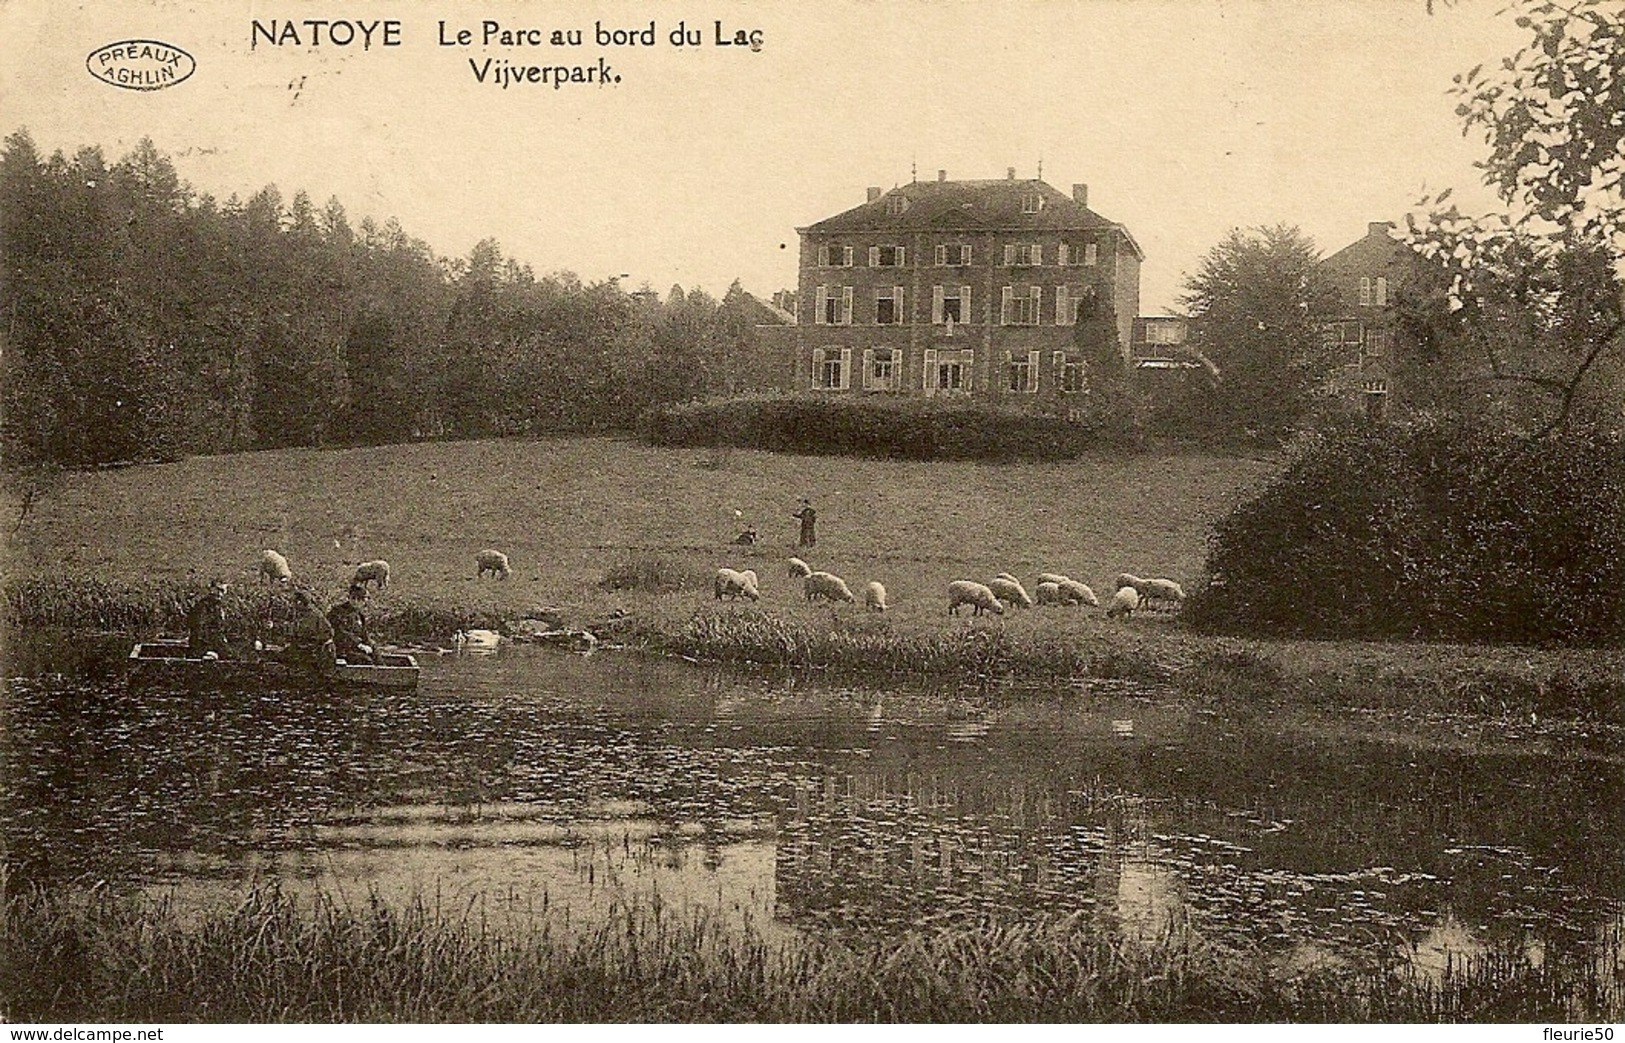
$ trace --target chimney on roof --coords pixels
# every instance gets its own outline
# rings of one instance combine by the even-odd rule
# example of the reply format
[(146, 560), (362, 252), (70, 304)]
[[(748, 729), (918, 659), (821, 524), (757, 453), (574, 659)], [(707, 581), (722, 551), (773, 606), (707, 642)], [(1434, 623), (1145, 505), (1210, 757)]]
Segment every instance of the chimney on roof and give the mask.
[(882, 192), (881, 188), (872, 186), (867, 188), (867, 202), (872, 203), (878, 200), (881, 196)]
[(1368, 222), (1368, 235), (1387, 235), (1388, 231), (1395, 227), (1394, 222), (1380, 221), (1378, 222)]
[(1072, 196), (1075, 202), (1081, 206), (1087, 206), (1088, 194), (1088, 188), (1087, 184), (1079, 183), (1072, 184)]
[(1016, 175), (1016, 167), (1009, 167), (1007, 170), (1007, 180), (1014, 180)]
[(939, 183), (945, 182), (947, 171), (944, 169), (939, 169), (937, 179)]

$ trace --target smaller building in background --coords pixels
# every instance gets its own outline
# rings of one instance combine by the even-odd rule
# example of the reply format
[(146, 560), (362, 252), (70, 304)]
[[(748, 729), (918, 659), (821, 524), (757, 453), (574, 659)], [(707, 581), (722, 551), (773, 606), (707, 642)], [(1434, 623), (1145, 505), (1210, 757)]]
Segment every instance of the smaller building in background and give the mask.
[(1318, 268), (1336, 295), (1336, 305), (1320, 319), (1324, 346), (1333, 361), (1325, 388), (1326, 394), (1357, 402), (1371, 418), (1380, 418), (1388, 412), (1394, 377), (1395, 351), (1403, 351), (1396, 318), (1397, 295), (1419, 271), (1424, 262), (1413, 248), (1392, 236), (1393, 222), (1369, 222), (1367, 235), (1323, 260)]
[(1134, 319), (1130, 348), (1131, 362), (1135, 370), (1183, 369), (1196, 367), (1198, 363), (1189, 355), (1185, 348), (1189, 332), (1188, 319), (1177, 316), (1140, 316)]

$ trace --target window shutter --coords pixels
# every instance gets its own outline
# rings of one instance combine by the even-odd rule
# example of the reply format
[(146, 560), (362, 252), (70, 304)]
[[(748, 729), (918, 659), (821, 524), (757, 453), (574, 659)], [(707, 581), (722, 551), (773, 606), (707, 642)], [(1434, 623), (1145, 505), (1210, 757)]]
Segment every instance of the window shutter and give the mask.
[(1031, 324), (1038, 325), (1041, 321), (1041, 305), (1042, 289), (1038, 286), (1031, 286), (1031, 299), (1032, 301), (1030, 319)]
[(829, 249), (828, 245), (821, 245), (818, 247), (817, 262), (819, 266), (827, 266), (829, 262)]
[(1060, 326), (1067, 325), (1066, 316), (1069, 309), (1069, 302), (1068, 289), (1064, 284), (1056, 288), (1055, 309), (1055, 325)]
[(960, 286), (960, 322), (967, 324), (974, 322), (974, 317), (971, 310), (971, 289), (969, 285)]
[(947, 245), (937, 245), (935, 248), (935, 262), (937, 266), (945, 266), (947, 262)]
[(814, 324), (827, 324), (827, 308), (828, 288), (824, 285), (818, 285), (816, 292), (816, 307), (814, 319)]
[(1369, 277), (1362, 277), (1360, 281), (1359, 296), (1359, 303), (1363, 306), (1369, 306), (1371, 303), (1371, 281)]
[(937, 353), (935, 349), (925, 349), (924, 355), (922, 387), (929, 393), (935, 386), (937, 363)]
[(1064, 352), (1060, 351), (1056, 351), (1052, 353), (1052, 365), (1053, 383), (1056, 388), (1060, 388), (1064, 369), (1066, 356)]
[(932, 324), (942, 324), (944, 320), (944, 287), (936, 284), (933, 288), (932, 315)]
[(1040, 243), (1031, 244), (1032, 254), (1032, 264), (1036, 266), (1042, 266), (1043, 245)]
[(854, 288), (850, 286), (842, 288), (842, 307), (841, 324), (846, 325), (850, 325), (852, 321), (853, 296)]
[(1098, 245), (1094, 243), (1089, 243), (1085, 245), (1084, 265), (1096, 265), (1098, 257)]
[(1039, 379), (1040, 352), (1036, 350), (1028, 351), (1028, 383), (1025, 389), (1027, 393), (1036, 393), (1038, 389)]
[(1004, 248), (1004, 266), (1013, 266), (1015, 262), (1015, 255), (1016, 249), (1014, 244), (1006, 244)]
[(853, 266), (854, 247), (847, 246), (843, 248), (843, 266), (848, 267)]
[(812, 355), (812, 376), (811, 385), (815, 388), (822, 387), (823, 373), (823, 364), (825, 360), (825, 350), (821, 348), (814, 348)]
[(868, 252), (868, 263), (870, 267), (878, 267), (880, 262), (880, 248), (877, 246), (870, 246)]
[(960, 357), (962, 361), (961, 371), (963, 375), (963, 390), (967, 392), (974, 390), (975, 359), (973, 350), (960, 353)]
[(870, 389), (872, 386), (872, 378), (874, 357), (875, 353), (873, 348), (864, 349), (863, 364), (863, 374), (861, 385), (864, 389)]
[(1010, 320), (1011, 305), (1013, 296), (1013, 289), (1010, 285), (1002, 288), (1000, 325), (1010, 325)]
[(1380, 306), (1385, 306), (1387, 303), (1387, 282), (1385, 277), (1377, 277), (1376, 282), (1376, 298), (1375, 303)]
[(852, 349), (844, 346), (841, 350), (841, 370), (839, 387), (844, 390), (850, 388), (850, 382), (852, 355)]

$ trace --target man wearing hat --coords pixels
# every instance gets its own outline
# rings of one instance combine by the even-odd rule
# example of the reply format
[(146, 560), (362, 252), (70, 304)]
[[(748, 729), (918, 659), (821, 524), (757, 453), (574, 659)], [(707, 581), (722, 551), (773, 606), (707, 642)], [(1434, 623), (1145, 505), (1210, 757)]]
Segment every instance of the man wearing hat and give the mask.
[(800, 520), (799, 545), (801, 547), (813, 547), (816, 543), (816, 533), (815, 529), (816, 512), (807, 498), (803, 498), (800, 502), (800, 508), (792, 517)]
[(337, 657), (350, 664), (372, 664), (377, 662), (377, 656), (362, 607), (369, 596), (365, 586), (353, 583), (349, 588), (346, 600), (336, 603), (328, 610), (327, 619), (332, 628)]
[(308, 589), (300, 588), (295, 591), (296, 615), (291, 628), (287, 654), (290, 661), (318, 673), (327, 673), (334, 666), (335, 648), (333, 627), (316, 605), (315, 597)]

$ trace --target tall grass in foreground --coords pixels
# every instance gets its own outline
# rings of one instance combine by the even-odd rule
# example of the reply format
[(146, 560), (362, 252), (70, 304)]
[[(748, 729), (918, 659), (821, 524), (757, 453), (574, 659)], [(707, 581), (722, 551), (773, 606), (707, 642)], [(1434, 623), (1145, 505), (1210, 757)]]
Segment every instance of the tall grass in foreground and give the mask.
[(373, 897), (354, 907), (326, 897), (302, 904), (274, 889), (252, 889), (235, 908), (184, 918), (166, 902), (112, 897), (104, 891), (23, 894), (7, 901), (0, 931), (0, 1019), (29, 1022), (657, 1021), (882, 1022), (922, 1021), (1247, 1022), (1607, 1021), (1622, 1015), (1617, 967), (1610, 979), (1591, 962), (1536, 967), (1521, 958), (1493, 958), (1450, 970), (1440, 982), (1421, 979), (1399, 964), (1283, 975), (1261, 955), (1221, 952), (1181, 934), (1145, 945), (1124, 943), (1079, 918), (918, 929), (900, 937), (818, 935), (776, 946), (749, 925), (731, 928), (705, 912), (682, 916), (656, 907), (616, 906), (600, 925), (567, 933), (545, 912), (524, 923), (491, 923), (479, 901), (449, 912), (421, 900), (392, 905)]

